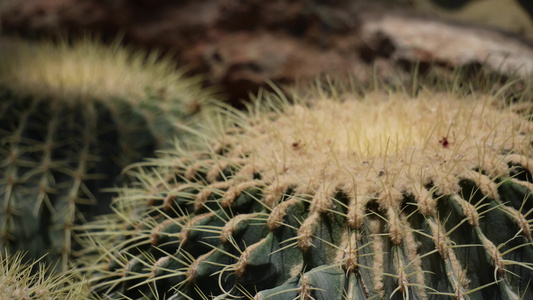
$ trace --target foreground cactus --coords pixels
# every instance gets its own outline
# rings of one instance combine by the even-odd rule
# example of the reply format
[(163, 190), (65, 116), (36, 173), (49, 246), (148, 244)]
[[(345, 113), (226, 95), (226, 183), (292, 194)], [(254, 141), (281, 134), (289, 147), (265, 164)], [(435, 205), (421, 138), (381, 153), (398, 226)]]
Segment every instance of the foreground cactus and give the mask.
[(83, 39), (71, 45), (64, 43), (55, 44), (49, 43), (27, 44), (20, 41), (5, 49), (0, 60), (0, 247), (11, 251), (22, 250), (28, 251), (28, 258), (38, 258), (49, 252), (45, 259), (54, 262), (61, 257), (61, 268), (66, 270), (73, 238), (72, 231), (74, 224), (109, 210), (109, 197), (100, 190), (114, 186), (123, 167), (153, 153), (157, 149), (173, 141), (167, 137), (179, 135), (179, 123), (188, 123), (208, 99), (209, 94), (201, 91), (196, 82), (182, 78), (169, 57), (160, 59), (157, 55), (131, 51), (118, 45), (105, 46), (91, 39)]
[(76, 300), (86, 298), (89, 294), (87, 287), (79, 274), (72, 270), (61, 274), (54, 274), (54, 271), (49, 272), (50, 266), (38, 261), (34, 261), (31, 263), (24, 263), (22, 253), (16, 253), (12, 255), (3, 253), (0, 257), (0, 292), (2, 299), (45, 300), (61, 299), (66, 300)]
[(93, 292), (99, 297), (110, 299), (230, 299), (238, 298), (279, 299), (533, 299), (533, 250), (531, 228), (533, 205), (532, 151), (533, 123), (523, 114), (532, 105), (523, 99), (502, 106), (505, 89), (491, 93), (460, 92), (456, 83), (447, 94), (424, 88), (413, 98), (403, 93), (367, 92), (362, 98), (353, 93), (319, 93), (290, 103), (269, 95), (251, 107), (250, 114), (228, 113), (222, 115), (234, 125), (212, 136), (209, 151), (193, 151), (180, 148), (137, 169), (138, 185), (124, 189), (114, 204), (115, 214), (88, 225), (88, 229), (101, 231), (87, 237), (89, 253), (93, 251), (93, 257), (85, 256), (85, 262), (93, 274)]

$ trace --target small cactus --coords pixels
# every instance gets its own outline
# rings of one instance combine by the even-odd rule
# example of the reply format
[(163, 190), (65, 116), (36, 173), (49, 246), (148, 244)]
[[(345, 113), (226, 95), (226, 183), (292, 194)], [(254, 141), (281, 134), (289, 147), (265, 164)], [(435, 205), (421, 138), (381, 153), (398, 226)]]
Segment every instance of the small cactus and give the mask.
[(89, 291), (80, 275), (73, 270), (60, 274), (55, 274), (50, 270), (50, 266), (37, 260), (30, 263), (25, 263), (22, 254), (18, 252), (11, 255), (3, 253), (0, 257), (0, 292), (2, 299), (41, 300), (52, 300), (56, 299), (73, 300), (83, 299), (88, 297)]
[(19, 42), (5, 51), (0, 60), (0, 247), (13, 251), (26, 250), (28, 258), (38, 258), (48, 252), (46, 260), (53, 262), (60, 258), (62, 270), (67, 269), (74, 237), (72, 231), (73, 225), (109, 210), (110, 195), (101, 191), (117, 184), (122, 168), (170, 144), (178, 133), (184, 136), (179, 124), (190, 122), (196, 113), (209, 99), (209, 93), (202, 91), (194, 80), (182, 78), (169, 57), (158, 58), (155, 53), (149, 54), (124, 48), (118, 45), (106, 46), (88, 38), (72, 43), (44, 43), (30, 44)]
[(87, 229), (100, 231), (87, 237), (87, 255), (83, 258), (89, 270), (93, 272), (92, 287), (95, 294), (110, 299), (439, 299), (532, 299), (533, 249), (531, 227), (533, 206), (532, 147), (533, 121), (515, 111), (531, 108), (531, 103), (521, 100), (505, 105), (501, 98), (507, 89), (487, 93), (459, 91), (457, 84), (447, 92), (439, 92), (432, 88), (422, 88), (414, 98), (402, 92), (366, 92), (362, 98), (351, 92), (319, 93), (290, 102), (268, 95), (252, 106), (249, 114), (236, 112), (223, 114), (230, 124), (225, 131), (211, 134), (209, 149), (192, 151), (180, 148), (137, 169), (138, 184), (125, 188), (114, 202), (115, 214), (87, 225)]

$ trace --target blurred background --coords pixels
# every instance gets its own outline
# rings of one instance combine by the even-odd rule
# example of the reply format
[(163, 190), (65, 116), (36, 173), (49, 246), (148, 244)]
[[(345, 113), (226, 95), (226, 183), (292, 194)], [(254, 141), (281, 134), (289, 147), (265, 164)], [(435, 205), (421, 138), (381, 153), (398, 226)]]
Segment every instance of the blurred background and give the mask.
[(349, 74), (365, 77), (370, 68), (384, 78), (396, 76), (399, 69), (407, 71), (411, 64), (418, 63), (422, 66), (437, 65), (445, 69), (461, 66), (472, 67), (486, 65), (503, 74), (517, 71), (522, 77), (528, 78), (533, 62), (533, 1), (527, 0), (268, 0), (42, 0), (0, 0), (0, 23), (5, 45), (7, 36), (33, 40), (37, 39), (74, 38), (83, 35), (97, 35), (107, 43), (120, 38), (124, 44), (174, 55), (177, 67), (186, 68), (190, 75), (202, 74), (206, 86), (216, 86), (228, 101), (234, 104), (255, 92), (267, 82), (286, 83), (302, 82), (326, 74), (333, 77)]

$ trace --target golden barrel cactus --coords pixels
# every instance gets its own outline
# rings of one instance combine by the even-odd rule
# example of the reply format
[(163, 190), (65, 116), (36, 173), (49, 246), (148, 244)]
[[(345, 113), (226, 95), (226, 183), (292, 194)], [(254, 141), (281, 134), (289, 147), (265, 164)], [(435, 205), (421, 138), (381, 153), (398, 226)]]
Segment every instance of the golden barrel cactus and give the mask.
[(132, 169), (140, 182), (123, 190), (114, 203), (115, 213), (86, 227), (100, 232), (87, 238), (89, 253), (84, 259), (93, 272), (92, 287), (94, 294), (112, 299), (411, 299), (528, 299), (532, 297), (533, 253), (531, 225), (533, 207), (532, 148), (533, 122), (527, 112), (531, 105), (527, 92), (511, 93), (513, 83), (485, 92), (463, 82), (455, 81), (444, 89), (422, 85), (413, 96), (396, 87), (370, 89), (361, 94), (351, 90), (316, 88), (314, 92), (288, 100), (282, 95), (260, 94), (247, 113), (225, 111), (220, 116), (228, 125), (203, 136), (209, 146), (199, 150), (179, 147), (160, 158)]

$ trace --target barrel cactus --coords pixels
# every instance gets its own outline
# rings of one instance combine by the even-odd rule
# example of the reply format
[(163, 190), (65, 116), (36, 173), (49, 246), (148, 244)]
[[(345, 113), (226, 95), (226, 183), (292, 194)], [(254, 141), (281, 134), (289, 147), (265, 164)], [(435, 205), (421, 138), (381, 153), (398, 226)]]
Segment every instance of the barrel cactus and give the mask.
[(92, 289), (95, 296), (110, 299), (518, 299), (532, 299), (533, 255), (531, 228), (533, 205), (532, 150), (533, 124), (528, 113), (532, 104), (514, 94), (514, 101), (505, 101), (509, 85), (488, 93), (459, 91), (468, 84), (454, 84), (445, 93), (422, 87), (414, 97), (395, 89), (367, 91), (363, 96), (350, 92), (320, 92), (288, 101), (272, 95), (262, 96), (247, 113), (223, 113), (229, 124), (225, 130), (207, 134), (208, 150), (197, 150), (181, 147), (135, 170), (139, 183), (124, 189), (113, 205), (116, 213), (89, 224), (86, 228), (99, 231), (86, 237), (87, 254), (83, 259), (92, 274)]
[(66, 42), (56, 43), (46, 42), (30, 44), (23, 42), (4, 42), (0, 62), (0, 247), (12, 251), (23, 250), (28, 252), (27, 258), (38, 258), (49, 252), (45, 259), (51, 262), (61, 258), (60, 268), (67, 269), (74, 237), (72, 230), (75, 224), (107, 211), (111, 197), (103, 193), (101, 189), (113, 187), (118, 181), (122, 168), (171, 143), (169, 136), (179, 136), (179, 126), (192, 121), (210, 97), (210, 93), (201, 90), (197, 81), (183, 78), (182, 74), (175, 70), (175, 64), (170, 58), (128, 49), (117, 44), (106, 46), (89, 37), (70, 44)]

